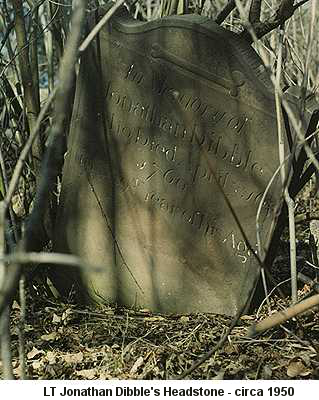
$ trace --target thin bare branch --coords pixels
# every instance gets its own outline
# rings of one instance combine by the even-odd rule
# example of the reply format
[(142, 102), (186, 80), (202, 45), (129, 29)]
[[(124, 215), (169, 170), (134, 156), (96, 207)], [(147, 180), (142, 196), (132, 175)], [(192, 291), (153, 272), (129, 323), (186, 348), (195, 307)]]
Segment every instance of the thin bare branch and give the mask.
[(296, 250), (296, 242), (295, 225), (294, 214), (295, 206), (294, 201), (290, 196), (286, 182), (290, 171), (286, 172), (284, 162), (286, 149), (285, 148), (285, 133), (283, 125), (283, 120), (281, 98), (279, 90), (280, 86), (283, 56), (283, 49), (284, 33), (283, 29), (280, 29), (278, 41), (278, 53), (276, 73), (275, 98), (278, 136), (278, 147), (279, 159), (281, 167), (281, 181), (284, 192), (284, 198), (287, 205), (288, 212), (289, 230), (290, 260), (291, 282), (291, 295), (293, 304), (297, 303), (297, 273)]
[(54, 264), (68, 267), (78, 267), (84, 270), (88, 270), (96, 272), (101, 272), (104, 268), (101, 266), (92, 265), (86, 262), (83, 262), (79, 257), (67, 254), (59, 253), (33, 252), (19, 252), (21, 251), (6, 255), (0, 257), (0, 262), (10, 263), (29, 264)]
[(7, 306), (2, 314), (0, 318), (0, 334), (1, 356), (3, 368), (3, 379), (10, 380), (14, 379), (12, 364), (11, 343), (10, 326), (9, 311), (9, 307)]
[(57, 88), (55, 88), (51, 93), (42, 109), (38, 116), (28, 140), (23, 149), (20, 155), (13, 173), (4, 202), (5, 210), (6, 210), (11, 201), (14, 194), (17, 188), (20, 177), (27, 158), (31, 150), (34, 141), (39, 133), (40, 129), (41, 123), (49, 108), (56, 94)]
[(18, 328), (19, 346), (20, 373), (20, 378), (24, 380), (27, 379), (27, 372), (26, 357), (25, 334), (25, 328), (26, 308), (26, 304), (25, 281), (25, 277), (23, 273), (19, 282), (19, 289), (20, 311), (20, 315)]
[[(267, 20), (263, 22), (259, 21), (252, 24), (256, 36), (259, 40), (261, 38), (275, 29), (286, 22), (290, 18), (291, 18), (296, 10), (310, 0), (305, 0), (298, 3), (294, 6), (294, 0), (282, 0), (280, 5), (274, 15)], [(252, 43), (254, 40), (249, 29), (246, 28), (240, 35), (243, 39), (250, 43)]]
[[(1, 356), (3, 367), (3, 375), (4, 379), (13, 379), (12, 359), (11, 350), (10, 322), (9, 316), (9, 312), (10, 308), (9, 305), (5, 305), (4, 312), (0, 316), (0, 336)], [(3, 257), (5, 253), (5, 210), (3, 202), (0, 202), (0, 257)], [(6, 272), (6, 267), (4, 262), (0, 260), (0, 290), (4, 283)]]
[(98, 33), (100, 31), (110, 18), (116, 11), (118, 9), (125, 3), (125, 0), (119, 0), (118, 2), (114, 3), (114, 4), (107, 12), (103, 17), (87, 36), (82, 43), (79, 48), (79, 51), (82, 52), (86, 49)]
[[(15, 16), (15, 30), (17, 43), (17, 47), (19, 54), (19, 67), (23, 86), (25, 107), (30, 130), (32, 130), (36, 122), (36, 119), (39, 112), (38, 94), (34, 91), (36, 90), (33, 80), (33, 78), (28, 51), (28, 42), (23, 11), (23, 7), (22, 0), (11, 0), (14, 8)], [(38, 138), (33, 142), (32, 149), (32, 153), (36, 174), (39, 168), (40, 162), (42, 156), (42, 151), (40, 138)]]
[(249, 20), (252, 24), (256, 23), (260, 21), (261, 11), (261, 0), (252, 0), (252, 1), (249, 12)]
[(319, 305), (319, 294), (311, 297), (283, 311), (278, 312), (258, 323), (250, 327), (248, 332), (248, 336), (253, 337), (261, 333), (266, 330), (279, 325), (294, 317), (295, 317), (316, 306)]
[(215, 22), (218, 24), (222, 24), (229, 15), (235, 8), (236, 6), (235, 0), (229, 0), (228, 2), (216, 17)]

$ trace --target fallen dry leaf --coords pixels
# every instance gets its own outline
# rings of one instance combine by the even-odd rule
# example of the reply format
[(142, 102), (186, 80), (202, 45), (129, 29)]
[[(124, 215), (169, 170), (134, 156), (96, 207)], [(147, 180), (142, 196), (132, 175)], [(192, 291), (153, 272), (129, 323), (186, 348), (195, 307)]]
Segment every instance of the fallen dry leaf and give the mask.
[(46, 357), (46, 359), (49, 363), (50, 364), (55, 364), (56, 362), (56, 357), (57, 359), (56, 353), (52, 351), (48, 351), (46, 354), (45, 359)]
[(53, 315), (52, 322), (53, 324), (57, 324), (61, 323), (61, 317), (60, 317), (54, 313)]
[(249, 315), (244, 315), (239, 318), (242, 320), (254, 320), (255, 318), (255, 316)]
[(80, 376), (86, 379), (91, 379), (95, 378), (96, 372), (96, 370), (94, 369), (85, 369), (87, 370), (75, 371), (76, 375)]
[(20, 377), (21, 375), (21, 367), (19, 364), (19, 366), (13, 369), (13, 371), (14, 375)]
[(15, 310), (20, 310), (20, 306), (16, 300), (14, 300), (12, 304), (12, 309)]
[(217, 375), (210, 379), (215, 380), (223, 380), (224, 378), (225, 372), (226, 371), (222, 370), (218, 372)]
[(43, 367), (44, 363), (43, 359), (41, 359), (39, 360), (33, 361), (32, 364), (33, 369), (35, 370), (39, 369)]
[(25, 332), (29, 332), (34, 331), (34, 327), (33, 326), (29, 324), (25, 324), (24, 326), (24, 330)]
[(271, 368), (267, 365), (266, 365), (262, 368), (261, 375), (261, 379), (267, 380), (271, 379), (273, 373)]
[(73, 312), (71, 308), (66, 309), (63, 313), (62, 316), (61, 320), (62, 319), (64, 325), (66, 325), (72, 320), (73, 316)]
[(144, 313), (151, 314), (151, 311), (150, 310), (145, 308), (146, 309), (140, 309), (139, 312)]
[(98, 375), (98, 379), (101, 380), (110, 380), (110, 379), (114, 380), (114, 377), (108, 373), (104, 372), (102, 372)]
[(288, 366), (287, 369), (287, 375), (292, 378), (299, 376), (306, 376), (310, 374), (311, 374), (312, 370), (306, 367), (302, 361), (300, 360), (296, 360), (298, 361), (291, 361)]
[(144, 360), (142, 356), (140, 356), (135, 362), (130, 371), (130, 374), (134, 375), (142, 365), (144, 362)]
[(65, 362), (73, 364), (82, 362), (84, 357), (82, 352), (78, 352), (80, 353), (72, 354), (67, 354), (62, 357), (63, 358)]
[(32, 350), (27, 353), (27, 359), (30, 360), (34, 358), (38, 355), (40, 354), (44, 354), (44, 351), (42, 350), (38, 350), (37, 348), (33, 347)]
[(231, 344), (229, 343), (224, 346), (224, 350), (226, 354), (230, 354), (239, 353), (238, 346), (235, 344)]
[(165, 320), (165, 318), (161, 316), (156, 316), (152, 317), (146, 317), (145, 316), (144, 321), (155, 321), (153, 322)]
[(42, 335), (40, 338), (45, 341), (55, 341), (58, 337), (59, 336), (57, 332), (53, 332), (49, 334)]

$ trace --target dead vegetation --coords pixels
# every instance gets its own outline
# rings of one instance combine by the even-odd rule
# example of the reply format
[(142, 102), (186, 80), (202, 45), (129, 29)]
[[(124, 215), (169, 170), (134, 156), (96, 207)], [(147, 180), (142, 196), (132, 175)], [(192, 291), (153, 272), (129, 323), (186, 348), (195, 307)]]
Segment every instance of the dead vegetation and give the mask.
[[(152, 314), (146, 310), (131, 310), (107, 307), (83, 308), (73, 305), (56, 303), (44, 299), (32, 297), (28, 310), (25, 331), (27, 367), (28, 376), (34, 379), (167, 379), (176, 378), (216, 344), (227, 329), (232, 319), (224, 316), (204, 314), (163, 316)], [(247, 337), (247, 330), (256, 318), (256, 313), (242, 316), (223, 347), (216, 352), (209, 360), (190, 374), (187, 379), (319, 379), (319, 314), (315, 311), (309, 311), (306, 315), (286, 323), (280, 327), (269, 330), (260, 337), (252, 338)], [(19, 304), (14, 302), (11, 320), (14, 374), (19, 378), (18, 343), (17, 325), (19, 321), (20, 309)], [(271, 300), (272, 310), (285, 309), (289, 304), (289, 299), (282, 300), (275, 296)], [(258, 321), (269, 315), (265, 306), (258, 311)]]

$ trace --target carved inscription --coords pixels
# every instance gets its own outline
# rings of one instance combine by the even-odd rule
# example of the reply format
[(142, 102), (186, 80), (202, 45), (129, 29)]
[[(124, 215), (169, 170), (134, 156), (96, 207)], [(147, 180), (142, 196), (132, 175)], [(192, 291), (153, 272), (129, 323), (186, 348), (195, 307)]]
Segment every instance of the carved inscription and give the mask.
[[(105, 96), (110, 111), (109, 127), (115, 137), (129, 145), (145, 148), (156, 156), (160, 162), (141, 161), (137, 163), (137, 169), (129, 179), (121, 177), (118, 184), (122, 191), (141, 189), (152, 179), (160, 179), (164, 187), (172, 188), (181, 194), (190, 192), (198, 185), (216, 186), (216, 180), (220, 187), (225, 191), (225, 195), (230, 195), (246, 203), (252, 203), (256, 209), (264, 192), (251, 189), (233, 176), (232, 172), (227, 167), (233, 168), (248, 176), (263, 176), (264, 171), (262, 166), (254, 157), (253, 151), (243, 147), (241, 137), (248, 134), (250, 121), (246, 116), (234, 115), (230, 112), (219, 109), (198, 97), (184, 93), (169, 84), (167, 76), (153, 68), (150, 79), (139, 69), (135, 62), (125, 68), (123, 79), (131, 82), (138, 87), (151, 91), (165, 101), (166, 107), (159, 107), (155, 102), (146, 103), (145, 100), (133, 99), (128, 92), (115, 86), (112, 81), (108, 81)], [(198, 209), (189, 209), (167, 199), (165, 193), (147, 190), (143, 191), (145, 203), (157, 208), (171, 217), (187, 224), (198, 231), (207, 239), (219, 232), (215, 218)], [(212, 160), (221, 160), (224, 167), (213, 172), (202, 158), (197, 162), (187, 160), (181, 149), (184, 143), (204, 150)], [(244, 264), (251, 255), (244, 241), (235, 242), (232, 231), (221, 243), (228, 243), (232, 236), (232, 247), (241, 261)], [(187, 126), (176, 118), (176, 113), (172, 114), (165, 112), (172, 101), (177, 102), (185, 114), (192, 113), (192, 124)], [(273, 210), (273, 205), (266, 201), (263, 206), (263, 221)], [(225, 132), (234, 134), (234, 143), (224, 145)], [(116, 115), (124, 113), (133, 123), (123, 123)], [(203, 120), (205, 124), (205, 129), (200, 128)], [(155, 133), (150, 136), (150, 130)]]
[[(149, 127), (130, 127), (123, 125), (116, 120), (114, 112), (111, 114), (110, 127), (112, 131), (117, 137), (121, 137), (125, 139), (127, 143), (145, 147), (159, 156), (170, 162), (175, 163), (175, 167), (167, 170), (163, 174), (164, 183), (174, 183), (178, 191), (187, 191), (196, 183), (215, 184), (215, 176), (220, 184), (227, 194), (234, 193), (247, 202), (252, 202), (258, 205), (262, 196), (262, 192), (249, 191), (249, 188), (232, 179), (230, 171), (217, 171), (213, 174), (209, 167), (203, 164), (191, 165), (184, 160), (180, 160), (177, 142), (174, 146), (170, 146), (160, 143), (160, 135), (154, 139), (149, 136), (148, 131)], [(231, 151), (220, 151), (223, 137), (219, 136), (215, 144), (211, 141), (209, 146), (206, 151), (215, 155), (220, 155), (222, 159), (226, 161), (235, 168), (239, 168), (252, 174), (259, 172), (261, 176), (263, 171), (258, 163), (252, 161), (252, 151), (249, 150), (243, 161), (239, 152), (239, 144), (233, 143)], [(140, 110), (140, 114), (135, 115), (138, 120), (144, 122), (149, 109), (143, 106), (139, 104), (135, 110)], [(187, 169), (189, 178), (183, 180), (174, 169), (176, 167)], [(200, 136), (198, 129), (198, 125), (194, 124), (192, 135), (189, 135), (191, 144), (194, 141), (194, 137)], [(265, 219), (273, 209), (272, 205), (266, 202), (263, 207), (264, 214)], [(128, 98), (125, 94), (122, 96), (118, 94), (116, 105), (123, 105)], [(201, 148), (205, 142), (206, 138), (202, 133), (202, 136), (197, 144)], [(184, 139), (188, 134), (186, 128), (183, 128), (183, 134), (180, 138)], [(166, 126), (159, 123), (158, 126), (163, 128)], [(150, 127), (153, 119), (149, 119)], [(175, 126), (181, 126), (177, 122)], [(168, 133), (168, 137), (170, 137), (170, 130)]]
[[(231, 247), (231, 248), (234, 252), (235, 256), (237, 256), (242, 264), (245, 264), (252, 255), (251, 250), (250, 252), (249, 248), (244, 240), (242, 240), (238, 239), (237, 235), (232, 231), (228, 234), (227, 234), (223, 240), (223, 244), (224, 243)], [(255, 252), (257, 253), (257, 243)]]
[[(135, 129), (116, 124), (114, 114), (112, 114), (110, 125), (112, 132), (117, 136), (124, 137), (129, 144), (134, 144), (143, 146), (163, 157), (168, 161), (175, 163), (175, 167), (187, 169), (189, 179), (187, 181), (183, 180), (173, 168), (169, 168), (163, 174), (164, 181), (167, 183), (175, 182), (178, 189), (182, 191), (189, 189), (196, 183), (215, 184), (215, 177), (221, 186), (221, 187), (236, 194), (241, 198), (247, 201), (252, 201), (257, 204), (263, 193), (249, 191), (237, 182), (228, 178), (232, 175), (229, 171), (216, 171), (213, 173), (207, 165), (199, 164), (192, 166), (184, 160), (178, 160), (178, 148), (176, 144), (172, 149), (165, 145), (161, 144), (147, 136), (147, 130), (145, 131), (140, 128)], [(237, 146), (238, 145), (234, 144), (230, 164), (234, 163)], [(249, 152), (245, 164), (247, 165), (251, 152)], [(250, 167), (254, 170), (255, 164)], [(241, 165), (235, 164), (235, 168)]]
[[(138, 102), (135, 102), (127, 95), (111, 89), (111, 83), (109, 82), (106, 92), (106, 98), (124, 111), (132, 115), (148, 126), (158, 128), (166, 133), (171, 137), (184, 141), (202, 148), (209, 154), (227, 162), (234, 167), (239, 168), (246, 172), (262, 176), (263, 172), (263, 168), (258, 162), (253, 160), (252, 152), (248, 151), (248, 155), (244, 155), (240, 148), (239, 144), (234, 143), (231, 150), (226, 151), (223, 147), (223, 137), (217, 134), (212, 128), (205, 132), (201, 132), (198, 123), (193, 123), (191, 130), (172, 118), (161, 114), (157, 106), (153, 105), (144, 105)], [(130, 128), (118, 125), (115, 129), (119, 133), (126, 133), (129, 140), (135, 135)], [(114, 115), (112, 113), (111, 121), (114, 128)], [(135, 133), (137, 139), (139, 132)], [(144, 140), (150, 140), (148, 137)]]
[[(239, 135), (247, 132), (249, 120), (246, 116), (242, 116), (234, 115), (224, 110), (217, 109), (201, 99), (200, 97), (195, 97), (181, 93), (181, 91), (169, 85), (167, 75), (160, 74), (153, 70), (152, 73), (151, 90), (157, 95), (166, 97), (170, 99), (174, 99), (187, 111), (193, 112), (202, 118), (210, 122), (214, 127), (218, 124), (223, 124), (224, 127), (229, 129)], [(135, 83), (135, 84), (148, 88), (145, 84), (145, 75), (137, 69), (135, 64), (131, 64), (128, 68), (127, 72), (124, 76), (124, 78)]]
[(146, 202), (150, 202), (154, 205), (158, 207), (163, 211), (174, 217), (179, 219), (188, 224), (199, 231), (205, 236), (213, 236), (218, 232), (217, 223), (214, 218), (198, 210), (195, 211), (184, 208), (173, 203), (174, 204), (169, 203), (166, 199), (156, 192), (146, 193), (145, 200)]

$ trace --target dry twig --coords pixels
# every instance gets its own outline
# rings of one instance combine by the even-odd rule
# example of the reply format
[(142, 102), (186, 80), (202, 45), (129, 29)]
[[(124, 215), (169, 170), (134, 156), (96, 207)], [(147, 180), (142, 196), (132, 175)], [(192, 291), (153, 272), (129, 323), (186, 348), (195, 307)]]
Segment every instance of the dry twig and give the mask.
[[(3, 367), (3, 373), (4, 379), (13, 379), (12, 359), (11, 352), (10, 320), (9, 317), (10, 310), (10, 306), (6, 305), (3, 312), (0, 316), (0, 336), (1, 356)], [(5, 254), (5, 239), (4, 235), (5, 229), (5, 217), (4, 206), (3, 202), (0, 202), (0, 257)], [(6, 267), (4, 262), (0, 261), (0, 290), (4, 283), (5, 277), (5, 273)]]
[(248, 332), (248, 336), (253, 337), (261, 333), (266, 330), (281, 324), (294, 317), (318, 305), (319, 305), (319, 295), (315, 295), (283, 311), (278, 312), (258, 323), (251, 326)]

